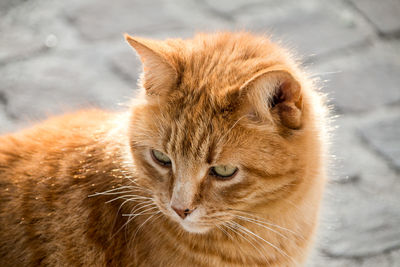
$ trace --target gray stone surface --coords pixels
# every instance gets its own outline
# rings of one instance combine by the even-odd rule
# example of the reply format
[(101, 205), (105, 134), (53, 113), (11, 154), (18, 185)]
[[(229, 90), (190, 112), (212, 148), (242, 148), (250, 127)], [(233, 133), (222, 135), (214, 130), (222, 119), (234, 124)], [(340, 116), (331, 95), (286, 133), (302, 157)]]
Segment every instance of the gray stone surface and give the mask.
[(350, 9), (340, 3), (342, 2), (324, 1), (309, 0), (305, 1), (264, 1), (263, 4), (254, 4), (245, 6), (245, 12), (239, 7), (233, 12), (228, 14), (233, 17), (237, 24), (237, 28), (246, 28), (261, 32), (272, 34), (272, 38), (283, 43), (287, 47), (294, 48), (300, 52), (300, 54), (306, 57), (317, 57), (348, 46), (357, 44), (363, 41), (372, 34), (371, 28)]
[(33, 32), (23, 27), (13, 26), (14, 27), (8, 26), (0, 25), (0, 66), (10, 60), (18, 58), (19, 59), (33, 54), (42, 51), (46, 48), (44, 43), (35, 36), (34, 36)]
[(400, 137), (400, 112), (397, 117), (389, 120), (375, 122), (371, 125), (359, 129), (359, 132), (363, 137), (371, 146), (375, 150), (390, 161), (397, 170), (400, 171), (400, 147), (399, 143)]
[(65, 7), (61, 2), (49, 0), (35, 0), (33, 1), (14, 1), (13, 8), (0, 17), (0, 66), (12, 62), (42, 55), (54, 51), (60, 52), (64, 50), (68, 50), (80, 48), (84, 45), (78, 37), (78, 32), (62, 19)]
[(395, 194), (390, 195), (387, 191), (378, 192), (381, 194), (389, 194), (385, 196), (376, 195), (376, 192), (364, 192), (355, 188), (339, 186), (334, 191), (340, 199), (339, 205), (336, 208), (336, 216), (340, 219), (338, 225), (330, 232), (327, 240), (327, 244), (323, 251), (329, 256), (336, 257), (366, 257), (370, 255), (377, 255), (391, 249), (399, 248), (400, 244), (400, 230), (398, 227), (400, 220), (398, 199), (399, 191)]
[(390, 252), (389, 251), (389, 256), (391, 260), (392, 264), (397, 263), (399, 263), (400, 261), (400, 249), (396, 250), (394, 250)]
[(400, 65), (391, 65), (389, 64), (377, 65), (372, 63), (356, 69), (346, 70), (332, 78), (335, 86), (334, 98), (337, 105), (343, 112), (354, 111), (366, 111), (381, 106), (396, 103), (400, 101), (400, 74)]
[(15, 130), (14, 129), (14, 124), (8, 113), (7, 107), (8, 103), (8, 100), (4, 94), (0, 92), (0, 134), (3, 133), (4, 133)]
[(330, 1), (326, 0), (282, 1), (266, 0), (219, 0), (152, 0), (148, 1), (130, 0), (103, 1), (87, 0), (54, 1), (50, 0), (5, 0), (0, 2), (0, 134), (13, 131), (50, 115), (90, 106), (116, 109), (133, 95), (141, 67), (138, 59), (130, 47), (123, 40), (122, 33), (160, 38), (175, 37), (185, 38), (198, 31), (246, 29), (269, 34), (286, 47), (295, 49), (307, 62), (305, 66), (314, 78), (318, 79), (333, 106), (333, 113), (341, 114), (332, 125), (338, 127), (334, 132), (329, 182), (324, 203), (319, 237), (314, 256), (307, 266), (318, 267), (370, 267), (374, 266), (391, 267), (400, 266), (400, 174), (399, 170), (400, 128), (400, 70), (399, 1), (347, 0)]
[[(169, 35), (181, 36), (188, 31), (192, 31), (198, 29), (196, 26), (209, 30), (213, 29), (212, 25), (221, 27), (224, 23), (217, 18), (206, 16), (197, 1), (165, 1), (155, 0), (145, 1), (119, 0), (113, 1), (113, 5), (110, 9), (110, 4), (106, 1), (97, 1), (91, 0), (86, 2), (82, 5), (78, 5), (70, 8), (66, 11), (66, 17), (77, 29), (84, 37), (90, 40), (96, 40), (116, 38), (120, 35), (125, 32), (137, 35), (156, 36), (166, 36), (165, 33)], [(99, 19), (99, 14), (102, 14), (101, 19)]]
[(396, 0), (383, 0), (379, 1), (373, 0), (351, 0), (354, 4), (364, 15), (368, 20), (370, 20), (380, 33), (385, 35), (396, 34), (400, 33), (400, 21), (399, 17), (400, 9), (400, 1)]
[(98, 106), (111, 109), (116, 108), (118, 103), (126, 102), (133, 92), (128, 86), (109, 73), (107, 68), (101, 65), (95, 55), (90, 55), (90, 51), (83, 54), (73, 54), (62, 56), (57, 56), (49, 55), (5, 66), (0, 70), (3, 76), (0, 85), (0, 90), (8, 100), (8, 113), (15, 117), (27, 119), (38, 119), (51, 114), (74, 110), (80, 107), (94, 106)]
[(155, 0), (145, 1), (118, 0), (113, 2), (112, 7), (108, 1), (85, 1), (83, 5), (74, 6), (67, 11), (67, 17), (82, 35), (92, 40), (108, 38), (115, 38), (125, 32), (139, 33), (157, 31), (170, 31), (181, 27), (179, 20), (165, 11), (165, 2)]
[(321, 77), (326, 80), (325, 85), (329, 89), (329, 93), (336, 110), (342, 113), (353, 112), (364, 112), (388, 105), (396, 104), (400, 103), (400, 43), (396, 41), (370, 45), (369, 43), (361, 52), (359, 48), (349, 49), (345, 51), (340, 55), (329, 61), (314, 66), (314, 71), (318, 74), (322, 74)]
[(134, 50), (125, 48), (125, 49), (114, 54), (110, 59), (110, 64), (115, 73), (119, 75), (130, 84), (133, 86), (135, 86), (139, 77), (140, 72), (142, 71), (142, 67), (139, 58), (135, 54)]
[[(268, 2), (268, 5), (273, 5), (273, 1), (253, 0), (236, 0), (238, 1), (224, 0), (217, 1), (211, 0), (204, 0), (205, 3), (208, 7), (216, 12), (221, 15), (224, 14), (225, 16), (229, 16), (238, 13), (244, 13), (243, 10), (247, 10), (253, 8), (253, 7), (262, 5)], [(284, 2), (286, 1), (282, 1), (280, 2)]]
[[(326, 218), (327, 220), (334, 219), (330, 225), (330, 229), (326, 229), (326, 239), (322, 246), (325, 254), (334, 257), (358, 258), (381, 254), (391, 249), (400, 247), (400, 204), (398, 200), (400, 193), (400, 185), (398, 177), (384, 160), (378, 158), (373, 151), (363, 145), (363, 141), (358, 138), (357, 130), (369, 124), (369, 117), (356, 120), (347, 118), (339, 119), (337, 123), (339, 127), (336, 131), (336, 135), (333, 141), (336, 159), (333, 165), (336, 172), (347, 174), (357, 173), (358, 179), (349, 183), (333, 183), (328, 189), (327, 200), (330, 211)], [(393, 113), (400, 111), (396, 109)]]

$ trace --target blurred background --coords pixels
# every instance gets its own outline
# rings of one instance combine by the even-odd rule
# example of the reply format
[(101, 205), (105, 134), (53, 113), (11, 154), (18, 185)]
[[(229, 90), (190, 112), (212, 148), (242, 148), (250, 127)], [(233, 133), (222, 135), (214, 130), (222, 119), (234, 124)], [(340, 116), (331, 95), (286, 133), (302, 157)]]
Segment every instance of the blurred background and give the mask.
[(314, 261), (308, 266), (381, 266), (400, 266), (400, 0), (306, 0), (302, 1), (242, 0), (145, 0), (116, 0), (112, 1), (86, 0), (53, 1), (49, 0), (0, 0), (0, 133), (17, 130), (49, 116), (89, 106), (97, 106), (109, 109), (120, 109), (133, 94), (141, 65), (131, 48), (124, 42), (122, 33), (162, 39), (168, 37), (191, 37), (195, 31), (234, 30), (245, 29), (268, 35), (285, 46), (294, 50), (304, 63), (304, 68), (320, 79), (321, 90), (327, 94), (333, 109), (335, 132), (332, 142), (334, 158), (332, 162), (330, 180), (324, 204), (319, 240)]

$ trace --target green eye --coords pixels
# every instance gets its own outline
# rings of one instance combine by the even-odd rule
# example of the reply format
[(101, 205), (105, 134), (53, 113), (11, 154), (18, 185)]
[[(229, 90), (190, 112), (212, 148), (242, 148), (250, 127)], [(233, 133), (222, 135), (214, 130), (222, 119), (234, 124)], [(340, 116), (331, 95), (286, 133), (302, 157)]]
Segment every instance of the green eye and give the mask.
[(169, 166), (171, 165), (171, 161), (169, 157), (165, 154), (157, 150), (151, 150), (151, 154), (153, 159), (158, 163), (164, 166)]
[(229, 178), (236, 174), (238, 170), (238, 168), (230, 165), (220, 165), (212, 167), (211, 166), (210, 173), (210, 174), (220, 178)]

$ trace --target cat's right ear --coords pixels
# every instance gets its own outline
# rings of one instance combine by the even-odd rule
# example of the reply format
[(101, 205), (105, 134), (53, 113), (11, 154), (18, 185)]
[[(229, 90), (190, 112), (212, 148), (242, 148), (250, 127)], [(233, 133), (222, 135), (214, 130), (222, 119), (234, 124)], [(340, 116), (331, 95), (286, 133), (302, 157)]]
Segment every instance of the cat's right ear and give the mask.
[(160, 96), (165, 95), (176, 85), (177, 77), (177, 72), (171, 64), (166, 59), (163, 55), (163, 47), (157, 41), (135, 37), (135, 38), (125, 34), (124, 36), (127, 42), (132, 46), (139, 56), (143, 65), (143, 73), (141, 79), (142, 86), (146, 89), (146, 95), (158, 95)]
[(290, 129), (298, 129), (302, 126), (303, 104), (303, 98), (300, 84), (291, 73), (290, 71), (280, 66), (264, 70), (255, 75), (242, 86), (240, 92), (247, 95), (247, 98), (250, 104), (247, 111), (254, 119), (268, 120), (270, 119)]

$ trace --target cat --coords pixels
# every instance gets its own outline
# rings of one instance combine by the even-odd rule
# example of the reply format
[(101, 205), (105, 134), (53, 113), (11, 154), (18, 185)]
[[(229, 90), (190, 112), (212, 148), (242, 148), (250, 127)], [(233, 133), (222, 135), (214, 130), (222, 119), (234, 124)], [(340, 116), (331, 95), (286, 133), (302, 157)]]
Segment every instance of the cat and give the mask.
[(191, 39), (169, 39), (162, 41), (126, 36), (126, 41), (135, 49), (143, 64), (143, 72), (140, 82), (140, 93), (133, 99), (129, 111), (117, 112), (90, 109), (49, 119), (29, 129), (0, 137), (0, 266), (290, 266), (301, 266), (305, 263), (315, 238), (320, 205), (326, 178), (326, 131), (327, 111), (322, 96), (286, 50), (273, 43), (267, 37), (245, 32), (198, 33)]

